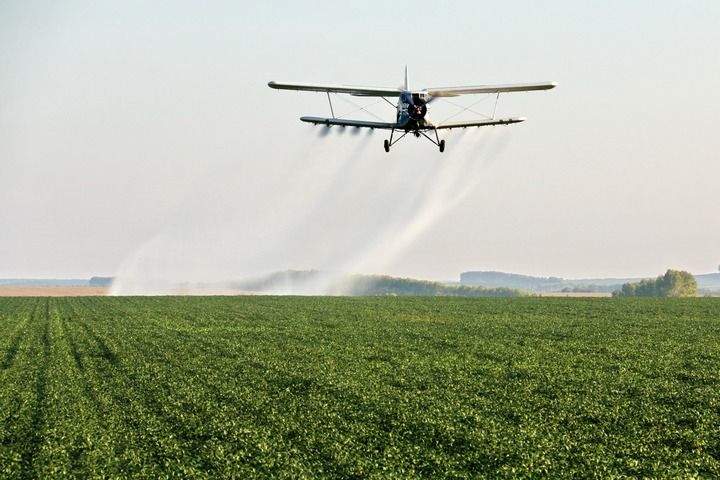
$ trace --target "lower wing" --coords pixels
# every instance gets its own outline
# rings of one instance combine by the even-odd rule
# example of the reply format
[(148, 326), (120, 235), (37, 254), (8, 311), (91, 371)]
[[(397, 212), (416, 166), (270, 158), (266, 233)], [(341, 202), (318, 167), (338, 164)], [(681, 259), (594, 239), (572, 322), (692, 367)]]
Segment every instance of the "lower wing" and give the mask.
[(301, 121), (311, 123), (318, 125), (322, 125), (331, 126), (335, 125), (340, 126), (349, 126), (361, 128), (368, 128), (389, 129), (396, 128), (398, 124), (392, 123), (367, 121), (332, 118), (313, 117), (305, 116), (300, 118)]
[(527, 119), (524, 117), (509, 117), (511, 118), (506, 118), (486, 120), (463, 122), (454, 122), (428, 126), (429, 129), (434, 129), (438, 130), (443, 129), (478, 127), (500, 125), (505, 125), (522, 122)]

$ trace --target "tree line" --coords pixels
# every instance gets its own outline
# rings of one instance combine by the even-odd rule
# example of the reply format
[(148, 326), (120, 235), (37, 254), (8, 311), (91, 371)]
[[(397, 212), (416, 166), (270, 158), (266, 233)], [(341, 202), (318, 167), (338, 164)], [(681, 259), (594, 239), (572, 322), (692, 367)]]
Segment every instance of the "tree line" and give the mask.
[(627, 283), (623, 284), (621, 288), (613, 293), (613, 297), (689, 297), (696, 296), (698, 292), (697, 283), (693, 275), (685, 271), (681, 271), (668, 269), (666, 273), (657, 277), (656, 279), (646, 279), (639, 282)]

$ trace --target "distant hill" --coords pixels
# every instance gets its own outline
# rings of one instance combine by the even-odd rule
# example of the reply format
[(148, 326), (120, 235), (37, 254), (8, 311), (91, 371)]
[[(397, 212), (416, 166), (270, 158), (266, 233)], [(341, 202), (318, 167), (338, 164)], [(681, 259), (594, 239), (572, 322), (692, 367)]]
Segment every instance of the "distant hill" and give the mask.
[[(476, 286), (487, 288), (498, 288), (502, 287), (519, 289), (531, 292), (558, 292), (562, 291), (595, 292), (612, 292), (621, 288), (623, 284), (645, 280), (641, 278), (604, 278), (566, 279), (558, 277), (539, 277), (494, 271), (470, 271), (461, 273), (460, 278), (461, 285)], [(720, 289), (720, 273), (694, 275), (699, 289), (712, 291)]]
[(89, 279), (88, 284), (89, 286), (102, 287), (107, 287), (111, 286), (114, 279), (113, 277), (100, 277), (94, 276)]
[(694, 275), (698, 285), (698, 288), (702, 289), (711, 290), (720, 290), (720, 272), (716, 273), (704, 274)]

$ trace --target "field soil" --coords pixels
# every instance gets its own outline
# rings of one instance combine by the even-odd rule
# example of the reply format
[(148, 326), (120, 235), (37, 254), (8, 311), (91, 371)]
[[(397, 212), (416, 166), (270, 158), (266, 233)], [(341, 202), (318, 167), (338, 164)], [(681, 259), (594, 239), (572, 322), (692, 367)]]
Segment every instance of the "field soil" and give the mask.
[(559, 298), (477, 299), (456, 298), (176, 297), (88, 297), (0, 298), (0, 478), (694, 478), (720, 478), (720, 299), (593, 299)]
[(64, 297), (87, 296), (102, 296), (108, 294), (108, 288), (104, 287), (74, 286), (0, 286), (0, 297)]

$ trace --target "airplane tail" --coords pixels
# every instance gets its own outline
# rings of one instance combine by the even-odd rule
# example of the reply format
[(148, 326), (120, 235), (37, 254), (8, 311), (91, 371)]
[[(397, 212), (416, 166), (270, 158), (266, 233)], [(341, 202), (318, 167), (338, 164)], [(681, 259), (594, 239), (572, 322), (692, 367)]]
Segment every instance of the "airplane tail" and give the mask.
[(404, 88), (405, 90), (409, 90), (409, 83), (408, 68), (406, 64), (405, 68), (404, 77)]

